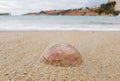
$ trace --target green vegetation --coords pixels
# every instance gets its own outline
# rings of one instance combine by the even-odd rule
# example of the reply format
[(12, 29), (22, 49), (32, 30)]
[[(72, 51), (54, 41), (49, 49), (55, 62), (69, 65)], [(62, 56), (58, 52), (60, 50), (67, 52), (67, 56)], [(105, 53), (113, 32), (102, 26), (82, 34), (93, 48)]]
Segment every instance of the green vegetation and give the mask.
[(113, 2), (109, 2), (105, 4), (101, 4), (99, 8), (94, 11), (100, 14), (104, 13), (109, 14), (115, 14), (116, 13), (114, 9), (114, 8), (116, 4), (116, 2), (114, 0)]
[(87, 7), (84, 9), (91, 10), (89, 9), (91, 8)]

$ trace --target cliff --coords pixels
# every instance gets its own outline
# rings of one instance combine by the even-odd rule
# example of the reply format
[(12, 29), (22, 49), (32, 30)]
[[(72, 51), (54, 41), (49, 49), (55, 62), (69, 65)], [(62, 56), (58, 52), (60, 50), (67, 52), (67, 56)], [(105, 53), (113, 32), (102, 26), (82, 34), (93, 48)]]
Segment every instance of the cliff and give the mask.
[(102, 4), (98, 7), (93, 8), (89, 8), (87, 7), (84, 9), (80, 8), (78, 9), (74, 9), (60, 10), (50, 10), (38, 12), (28, 13), (23, 15), (66, 15), (70, 16), (68, 15), (73, 16), (81, 16), (85, 15), (94, 16), (101, 16), (112, 15), (110, 16), (114, 15), (118, 15), (118, 13), (120, 13), (115, 11), (116, 2), (114, 1), (112, 2), (110, 2)]
[(52, 10), (37, 12), (39, 13), (36, 12), (24, 14), (25, 15), (68, 15), (75, 16), (73, 15), (77, 16), (84, 15), (90, 15), (91, 16), (96, 15), (94, 16), (100, 15), (92, 10), (94, 9), (83, 9), (79, 8), (81, 9), (75, 9), (61, 10)]

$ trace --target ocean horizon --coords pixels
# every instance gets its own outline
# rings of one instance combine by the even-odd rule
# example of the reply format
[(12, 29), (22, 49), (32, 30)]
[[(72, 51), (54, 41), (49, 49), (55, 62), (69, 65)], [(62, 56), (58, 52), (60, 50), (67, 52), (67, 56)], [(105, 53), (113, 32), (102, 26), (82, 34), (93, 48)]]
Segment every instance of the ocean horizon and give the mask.
[(120, 16), (0, 16), (0, 31), (120, 31)]

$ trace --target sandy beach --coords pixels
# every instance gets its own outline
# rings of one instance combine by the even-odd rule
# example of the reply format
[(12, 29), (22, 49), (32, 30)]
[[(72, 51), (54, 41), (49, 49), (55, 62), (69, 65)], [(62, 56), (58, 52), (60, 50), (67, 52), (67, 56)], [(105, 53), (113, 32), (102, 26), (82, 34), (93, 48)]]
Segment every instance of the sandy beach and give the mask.
[[(63, 31), (65, 32), (0, 32), (0, 81), (120, 81), (120, 32), (78, 32), (72, 31), (67, 32)], [(66, 43), (70, 44), (76, 48), (80, 53), (82, 57), (83, 61), (82, 65), (74, 67), (73, 66), (65, 67), (50, 65), (45, 64), (40, 62), (40, 58), (41, 56), (45, 51), (47, 49), (51, 46), (58, 43)]]

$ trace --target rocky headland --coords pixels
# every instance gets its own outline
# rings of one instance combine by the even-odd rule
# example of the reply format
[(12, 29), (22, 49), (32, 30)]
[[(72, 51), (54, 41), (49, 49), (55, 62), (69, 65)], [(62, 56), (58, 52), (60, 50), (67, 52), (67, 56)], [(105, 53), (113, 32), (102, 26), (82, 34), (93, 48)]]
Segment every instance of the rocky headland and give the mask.
[[(74, 9), (60, 10), (50, 10), (37, 12), (29, 13), (23, 15), (62, 15), (75, 16), (80, 16), (87, 15), (94, 16), (98, 16), (99, 14), (98, 13), (93, 11), (95, 9), (88, 9), (90, 8), (86, 9), (88, 8), (84, 9), (80, 8), (81, 9)], [(107, 14), (103, 14), (101, 15), (105, 15)]]
[(111, 2), (110, 2), (102, 4), (98, 7), (88, 8), (90, 7), (82, 8), (73, 9), (59, 10), (49, 10), (37, 12), (27, 13), (23, 15), (61, 15), (76, 16), (114, 16), (119, 14), (119, 12), (117, 11), (115, 11), (115, 7), (116, 3), (115, 1)]

